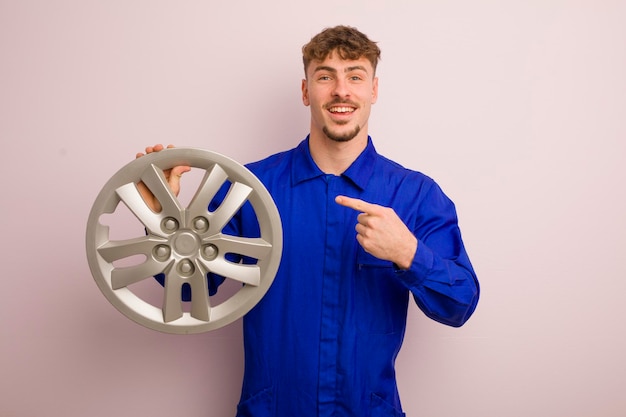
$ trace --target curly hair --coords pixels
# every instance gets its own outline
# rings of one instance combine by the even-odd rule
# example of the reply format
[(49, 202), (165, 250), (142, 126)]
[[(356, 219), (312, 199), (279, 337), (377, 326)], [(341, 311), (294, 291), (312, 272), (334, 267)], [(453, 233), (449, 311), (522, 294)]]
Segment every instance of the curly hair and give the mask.
[(380, 59), (381, 52), (379, 47), (364, 34), (355, 28), (341, 25), (330, 28), (327, 28), (312, 38), (302, 49), (305, 75), (310, 61), (324, 61), (331, 53), (336, 51), (341, 59), (356, 60), (364, 57), (369, 60), (375, 73), (377, 64)]

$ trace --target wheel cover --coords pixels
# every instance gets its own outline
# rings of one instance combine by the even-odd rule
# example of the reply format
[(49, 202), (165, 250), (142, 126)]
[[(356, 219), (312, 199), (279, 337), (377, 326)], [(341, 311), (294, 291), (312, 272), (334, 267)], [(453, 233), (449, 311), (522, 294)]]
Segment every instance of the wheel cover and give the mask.
[[(205, 150), (192, 148), (172, 148), (146, 155), (127, 164), (108, 181), (97, 196), (89, 216), (86, 235), (86, 247), (89, 266), (96, 283), (109, 301), (127, 317), (148, 328), (168, 333), (199, 333), (223, 327), (241, 317), (259, 302), (271, 285), (278, 269), (282, 252), (282, 228), (279, 214), (272, 198), (261, 182), (247, 168), (222, 155)], [(184, 208), (168, 187), (164, 171), (179, 165), (184, 165), (205, 170), (205, 175), (188, 206)], [(145, 229), (145, 234), (119, 240), (111, 240), (109, 226), (101, 223), (101, 216), (115, 213), (121, 201)], [(252, 205), (260, 228), (260, 237), (251, 238), (228, 235), (222, 230), (247, 201)], [(241, 288), (228, 299), (216, 305), (212, 305), (207, 286), (207, 272), (213, 272), (225, 278), (242, 283)], [(146, 301), (132, 289), (132, 285), (150, 278), (160, 273), (165, 275), (162, 305), (154, 305)], [(153, 212), (142, 199), (136, 186), (141, 180), (145, 183), (162, 205), (160, 213)], [(219, 207), (209, 212), (208, 204), (222, 187), (230, 182), (230, 188)], [(230, 261), (224, 256), (228, 253), (242, 255), (256, 260), (256, 264), (243, 264)], [(191, 288), (192, 298), (186, 312), (181, 299), (181, 288), (185, 283)], [(144, 261), (130, 266), (120, 266), (119, 261), (139, 255)]]

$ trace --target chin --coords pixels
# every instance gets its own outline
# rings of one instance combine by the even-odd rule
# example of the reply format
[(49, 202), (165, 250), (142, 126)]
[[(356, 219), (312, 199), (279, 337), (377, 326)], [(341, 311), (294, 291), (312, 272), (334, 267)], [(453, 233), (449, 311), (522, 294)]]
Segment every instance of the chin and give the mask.
[(355, 138), (359, 134), (360, 130), (360, 126), (357, 126), (354, 130), (347, 132), (340, 133), (331, 131), (325, 126), (323, 129), (324, 134), (330, 139), (336, 142), (347, 142)]

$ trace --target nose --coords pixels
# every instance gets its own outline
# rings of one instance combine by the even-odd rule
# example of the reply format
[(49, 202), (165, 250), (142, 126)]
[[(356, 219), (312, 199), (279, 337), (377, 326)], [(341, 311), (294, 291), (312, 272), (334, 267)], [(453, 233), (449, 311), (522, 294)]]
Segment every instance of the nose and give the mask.
[(346, 80), (342, 78), (337, 78), (335, 81), (333, 90), (332, 92), (333, 96), (338, 97), (343, 97), (341, 98), (348, 97), (350, 96), (348, 85)]

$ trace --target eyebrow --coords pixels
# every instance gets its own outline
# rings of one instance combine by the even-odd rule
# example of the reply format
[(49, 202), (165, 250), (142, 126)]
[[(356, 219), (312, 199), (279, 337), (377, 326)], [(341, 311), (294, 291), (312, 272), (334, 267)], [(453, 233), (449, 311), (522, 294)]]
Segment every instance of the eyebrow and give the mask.
[[(314, 73), (320, 71), (327, 71), (333, 73), (337, 73), (337, 71), (334, 67), (326, 66), (322, 65), (315, 68)], [(344, 71), (345, 73), (357, 70), (361, 70), (367, 73), (367, 69), (364, 66), (360, 65), (356, 65), (358, 66), (353, 66), (347, 67)]]

